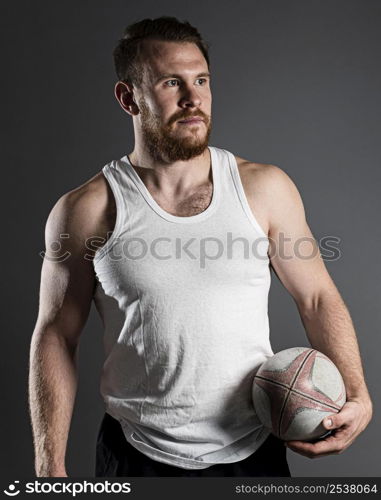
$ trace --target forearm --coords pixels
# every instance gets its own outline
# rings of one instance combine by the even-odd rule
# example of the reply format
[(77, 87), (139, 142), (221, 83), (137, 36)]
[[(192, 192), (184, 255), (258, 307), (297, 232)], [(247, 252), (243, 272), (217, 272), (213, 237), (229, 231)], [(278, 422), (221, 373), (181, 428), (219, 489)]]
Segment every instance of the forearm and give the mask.
[(335, 363), (342, 375), (345, 383), (348, 400), (360, 400), (364, 404), (371, 407), (371, 402), (364, 378), (364, 376), (356, 334), (349, 312), (343, 300), (338, 292), (331, 292), (333, 293), (322, 294), (315, 309), (303, 310), (299, 309), (301, 318), (312, 347), (324, 353)]
[(53, 332), (35, 332), (32, 338), (30, 354), (29, 393), (29, 402), (35, 452), (35, 469), (37, 477), (60, 476), (66, 475), (65, 462), (66, 447), (73, 410), (77, 385), (76, 350), (72, 348), (58, 335)]

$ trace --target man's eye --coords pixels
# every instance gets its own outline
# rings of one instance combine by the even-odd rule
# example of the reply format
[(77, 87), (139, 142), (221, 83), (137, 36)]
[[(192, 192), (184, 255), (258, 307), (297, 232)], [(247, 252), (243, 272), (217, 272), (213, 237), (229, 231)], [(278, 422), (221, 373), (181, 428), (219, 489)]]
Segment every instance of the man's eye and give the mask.
[[(172, 79), (165, 82), (165, 83), (167, 86), (172, 87), (177, 86), (175, 85), (179, 83), (180, 82), (176, 79)], [(207, 79), (203, 78), (199, 78), (195, 81), (202, 82), (198, 84), (203, 85), (207, 82)], [(175, 84), (173, 85), (171, 84), (175, 82)]]

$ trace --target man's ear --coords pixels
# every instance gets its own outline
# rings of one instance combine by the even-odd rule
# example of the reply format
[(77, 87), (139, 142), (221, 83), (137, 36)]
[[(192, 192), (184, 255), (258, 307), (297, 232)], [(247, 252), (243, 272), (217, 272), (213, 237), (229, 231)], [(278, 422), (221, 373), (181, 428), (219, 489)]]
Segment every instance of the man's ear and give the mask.
[(114, 90), (114, 94), (119, 103), (123, 110), (132, 115), (136, 115), (139, 113), (139, 109), (136, 103), (135, 98), (133, 92), (133, 86), (125, 82), (119, 80), (115, 85)]

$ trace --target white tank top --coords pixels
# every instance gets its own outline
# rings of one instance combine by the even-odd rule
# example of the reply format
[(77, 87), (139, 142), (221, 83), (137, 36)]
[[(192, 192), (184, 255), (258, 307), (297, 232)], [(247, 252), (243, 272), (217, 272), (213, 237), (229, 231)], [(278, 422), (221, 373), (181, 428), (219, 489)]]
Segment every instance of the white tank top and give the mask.
[(104, 325), (105, 360), (101, 377), (101, 392), (108, 413), (120, 422), (127, 441), (141, 452), (154, 460), (186, 469), (203, 469), (215, 464), (236, 462), (244, 459), (256, 451), (269, 434), (257, 417), (252, 403), (251, 392), (254, 373), (264, 361), (273, 354), (269, 339), (268, 298), (271, 277), (267, 252), (269, 241), (253, 215), (245, 195), (234, 155), (226, 150), (210, 146), (214, 194), (209, 205), (202, 213), (186, 217), (172, 215), (158, 205), (126, 156), (105, 165), (102, 170), (115, 196), (117, 213), (115, 228), (105, 245), (97, 250), (93, 263), (97, 280), (94, 301)]

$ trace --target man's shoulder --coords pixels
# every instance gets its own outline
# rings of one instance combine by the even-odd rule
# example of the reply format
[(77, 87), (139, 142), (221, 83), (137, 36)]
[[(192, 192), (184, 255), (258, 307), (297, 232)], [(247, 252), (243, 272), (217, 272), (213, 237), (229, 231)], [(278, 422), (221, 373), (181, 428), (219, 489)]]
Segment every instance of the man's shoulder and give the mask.
[(252, 190), (261, 191), (273, 188), (278, 187), (283, 183), (287, 183), (290, 179), (284, 170), (277, 165), (265, 163), (254, 162), (235, 155), (236, 160), (241, 179), (246, 190)]
[(60, 196), (50, 211), (47, 222), (47, 228), (55, 232), (68, 232), (75, 236), (85, 238), (93, 235), (97, 235), (101, 236), (109, 230), (109, 224), (115, 212), (115, 205), (114, 198), (109, 185), (101, 171), (83, 183)]
[(108, 184), (102, 172), (98, 172), (97, 174), (78, 186), (63, 194), (57, 201), (56, 205), (62, 209), (66, 209), (73, 214), (86, 216), (91, 214), (94, 215), (102, 210), (105, 206), (108, 196)]
[(292, 180), (284, 170), (278, 166), (273, 164), (267, 164), (249, 161), (235, 155), (243, 187), (250, 206), (266, 234), (269, 234), (270, 228), (286, 213), (290, 210), (293, 210), (300, 206), (300, 196), (297, 188)]

